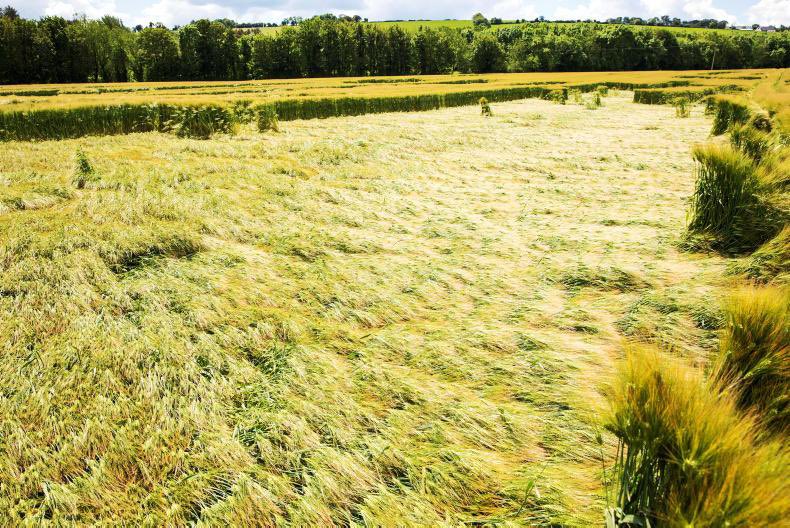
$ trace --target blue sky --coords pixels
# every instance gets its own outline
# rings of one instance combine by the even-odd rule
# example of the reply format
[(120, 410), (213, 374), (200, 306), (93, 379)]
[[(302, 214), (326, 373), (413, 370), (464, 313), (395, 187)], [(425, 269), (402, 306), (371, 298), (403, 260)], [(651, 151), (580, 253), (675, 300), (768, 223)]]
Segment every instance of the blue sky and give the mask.
[(19, 0), (9, 0), (23, 16), (36, 18), (48, 14), (70, 16), (75, 13), (83, 13), (91, 17), (111, 14), (119, 16), (128, 26), (153, 21), (169, 25), (182, 24), (196, 18), (230, 18), (241, 21), (265, 21), (277, 22), (287, 16), (307, 16), (326, 12), (356, 14), (374, 20), (397, 19), (438, 19), (451, 18), (468, 19), (476, 12), (508, 19), (517, 18), (531, 19), (541, 15), (549, 19), (603, 19), (616, 16), (660, 16), (666, 14), (686, 19), (701, 18), (725, 19), (738, 24), (765, 23), (790, 25), (790, 0), (465, 0), (400, 0), (396, 2), (377, 0)]

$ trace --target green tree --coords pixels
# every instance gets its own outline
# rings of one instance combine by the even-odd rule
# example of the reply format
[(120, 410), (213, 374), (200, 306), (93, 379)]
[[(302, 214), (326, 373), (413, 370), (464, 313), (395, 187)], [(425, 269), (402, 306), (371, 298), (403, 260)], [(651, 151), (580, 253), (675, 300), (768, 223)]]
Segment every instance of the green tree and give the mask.
[(16, 15), (13, 10), (4, 9), (0, 18), (0, 83), (52, 82), (54, 75), (54, 48), (46, 30), (33, 21), (22, 19)]
[(301, 77), (304, 73), (302, 49), (299, 43), (299, 31), (291, 26), (286, 26), (273, 35), (264, 34), (256, 36), (253, 42), (252, 57), (252, 74), (254, 78), (291, 77)]
[(484, 29), (490, 27), (490, 23), (488, 19), (479, 12), (472, 16), (473, 27), (476, 29)]
[(198, 28), (193, 24), (189, 24), (180, 28), (178, 32), (179, 42), (179, 46), (181, 54), (181, 63), (180, 68), (182, 78), (191, 80), (201, 78), (201, 53), (199, 41), (201, 37)]
[(184, 78), (199, 80), (223, 80), (236, 78), (238, 69), (238, 51), (235, 34), (224, 24), (220, 22), (201, 19), (182, 27), (179, 31), (179, 39), (182, 61), (182, 74)]
[(411, 36), (398, 26), (390, 26), (387, 31), (387, 37), (385, 46), (387, 51), (387, 60), (386, 73), (389, 75), (402, 75), (412, 73), (413, 50)]
[(505, 55), (502, 47), (494, 36), (489, 33), (480, 33), (475, 39), (473, 44), (472, 65), (475, 72), (484, 73), (505, 71)]
[(387, 75), (389, 64), (389, 55), (387, 47), (388, 37), (384, 29), (379, 26), (369, 25), (364, 29), (365, 69), (364, 73), (370, 75)]
[[(160, 25), (128, 30), (117, 17), (99, 19), (46, 17), (38, 21), (21, 19), (14, 8), (0, 9), (0, 83), (153, 80), (207, 80), (313, 76), (434, 74), (447, 72), (628, 70), (728, 68), (790, 67), (790, 31), (769, 34), (760, 32), (671, 32), (659, 27), (627, 25), (643, 23), (640, 18), (611, 18), (608, 24), (590, 23), (504, 25), (487, 31), (422, 27), (415, 35), (398, 26), (383, 27), (361, 23), (358, 17), (324, 15), (304, 21), (293, 17), (280, 32), (251, 35), (234, 30), (232, 21), (197, 20), (173, 32)], [(722, 25), (711, 19), (688, 22), (663, 17), (647, 21), (653, 24), (702, 27)], [(474, 17), (476, 29), (487, 27), (489, 22), (479, 13)]]
[(38, 26), (47, 34), (52, 47), (52, 51), (51, 82), (56, 82), (63, 83), (72, 81), (72, 73), (70, 69), (70, 47), (69, 36), (67, 30), (68, 23), (63, 17), (49, 16), (41, 19)]
[(163, 27), (144, 28), (138, 33), (136, 41), (138, 66), (142, 81), (165, 81), (178, 79), (180, 62), (178, 43), (172, 32)]
[(239, 79), (248, 79), (252, 78), (251, 73), (252, 65), (253, 37), (249, 35), (245, 35), (238, 39), (239, 51)]
[(324, 61), (322, 56), (321, 33), (321, 20), (316, 17), (302, 22), (297, 26), (298, 34), (298, 40), (305, 66), (305, 72), (307, 76), (317, 76), (323, 74), (324, 68)]

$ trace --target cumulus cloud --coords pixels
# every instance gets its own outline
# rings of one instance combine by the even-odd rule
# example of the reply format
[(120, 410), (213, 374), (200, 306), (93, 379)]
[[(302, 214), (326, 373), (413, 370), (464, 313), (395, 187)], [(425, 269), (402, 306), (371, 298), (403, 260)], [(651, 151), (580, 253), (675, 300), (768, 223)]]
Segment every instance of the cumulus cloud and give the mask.
[(119, 8), (114, 0), (54, 0), (47, 3), (43, 10), (43, 14), (57, 16), (70, 17), (76, 14), (84, 14), (90, 18), (97, 18), (109, 14), (115, 15), (123, 18), (124, 13)]
[(213, 3), (196, 4), (186, 0), (160, 0), (155, 3), (144, 8), (127, 22), (133, 25), (138, 24), (145, 24), (149, 22), (160, 22), (166, 25), (171, 26), (198, 19), (205, 18), (211, 19), (226, 18), (235, 19), (237, 15), (234, 9)]
[[(570, 7), (559, 6), (554, 12), (553, 18), (572, 20), (585, 20), (589, 19), (600, 20), (622, 16), (638, 16), (646, 18), (666, 15), (675, 16), (686, 19), (697, 19), (714, 18), (720, 20), (727, 20), (733, 23), (737, 19), (734, 15), (714, 5), (714, 0), (589, 0)], [(786, 2), (790, 0), (761, 0), (765, 2)]]
[(779, 25), (790, 25), (790, 0), (761, 0), (749, 8), (748, 13), (748, 17), (749, 23), (755, 23)]
[(454, 18), (469, 19), (477, 12), (481, 12), (489, 17), (493, 16), (510, 19), (520, 18), (533, 19), (540, 15), (539, 11), (533, 3), (517, 0), (476, 0), (461, 2), (454, 0), (433, 0), (429, 2), (422, 0), (403, 0), (399, 2), (385, 2), (377, 0), (366, 0), (364, 8), (357, 13), (372, 20), (401, 19), (435, 19)]
[(562, 20), (603, 20), (620, 16), (637, 16), (643, 13), (644, 9), (641, 2), (637, 0), (588, 0), (588, 3), (580, 3), (572, 7), (561, 6), (556, 9), (552, 18)]
[(686, 2), (683, 6), (683, 10), (689, 19), (703, 19), (710, 18), (720, 20), (727, 20), (731, 23), (736, 22), (736, 17), (730, 13), (713, 5), (713, 0), (694, 0)]

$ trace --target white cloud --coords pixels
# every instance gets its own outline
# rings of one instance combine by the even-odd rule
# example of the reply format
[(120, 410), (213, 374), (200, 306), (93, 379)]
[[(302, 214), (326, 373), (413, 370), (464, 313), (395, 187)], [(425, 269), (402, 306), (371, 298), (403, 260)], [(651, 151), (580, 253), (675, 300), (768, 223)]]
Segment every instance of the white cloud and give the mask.
[(790, 25), (790, 0), (761, 0), (750, 7), (748, 11), (748, 17), (749, 23), (757, 23), (779, 25)]
[(350, 14), (356, 14), (374, 20), (413, 19), (439, 19), (452, 18), (469, 19), (478, 11), (489, 17), (497, 17), (510, 19), (519, 18), (534, 19), (540, 14), (534, 4), (518, 0), (474, 0), (462, 2), (455, 0), (402, 0), (398, 2), (383, 2), (379, 0), (365, 0), (360, 8), (355, 10)]
[[(585, 3), (580, 3), (573, 7), (558, 7), (555, 11), (553, 17), (557, 19), (580, 20), (592, 19), (601, 20), (622, 16), (659, 17), (665, 15), (687, 19), (694, 19), (713, 18), (734, 22), (736, 17), (722, 9), (716, 7), (712, 0), (589, 0)], [(763, 1), (788, 2), (789, 0), (761, 0)]]
[(195, 4), (187, 0), (161, 0), (143, 9), (125, 23), (133, 25), (151, 22), (160, 22), (169, 26), (203, 18), (215, 19), (220, 18), (235, 18), (237, 13), (231, 8), (212, 3)]
[(44, 8), (44, 15), (60, 16), (68, 18), (76, 14), (84, 14), (89, 18), (99, 18), (108, 14), (114, 15), (124, 19), (126, 15), (119, 10), (114, 0), (70, 0), (66, 1), (56, 0), (50, 0)]
[(227, 18), (247, 22), (277, 22), (288, 16), (302, 16), (306, 17), (325, 12), (354, 14), (365, 10), (370, 0), (27, 0), (20, 8), (20, 12), (24, 17), (35, 18), (45, 15), (56, 15), (69, 18), (76, 14), (84, 14), (90, 18), (97, 18), (107, 14), (121, 18), (126, 25), (146, 24), (150, 22), (161, 22), (169, 26), (186, 23), (199, 18)]
[(684, 3), (683, 10), (689, 19), (703, 19), (710, 18), (720, 20), (726, 20), (733, 24), (736, 20), (736, 17), (723, 9), (718, 8), (713, 5), (713, 0), (693, 0)]
[(620, 16), (635, 16), (641, 12), (641, 2), (632, 0), (589, 0), (586, 4), (582, 3), (570, 8), (561, 6), (556, 9), (552, 18), (562, 20), (603, 20)]

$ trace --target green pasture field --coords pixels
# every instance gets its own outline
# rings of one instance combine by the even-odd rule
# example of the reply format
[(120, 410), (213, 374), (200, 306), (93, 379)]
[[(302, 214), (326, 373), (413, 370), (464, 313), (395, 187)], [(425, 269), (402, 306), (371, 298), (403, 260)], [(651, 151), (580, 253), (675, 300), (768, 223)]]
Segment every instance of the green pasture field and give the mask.
[[(471, 20), (406, 20), (402, 21), (372, 21), (367, 23), (384, 28), (396, 26), (401, 28), (408, 32), (415, 33), (421, 28), (425, 28), (436, 29), (441, 28), (464, 29), (473, 29), (473, 24)], [(494, 30), (540, 24), (558, 25), (565, 24), (575, 24), (578, 22), (528, 22), (524, 23), (506, 20), (502, 24), (492, 25), (489, 29)], [(737, 30), (727, 29), (689, 28), (682, 27), (662, 26), (660, 28), (680, 33), (691, 32), (733, 32)], [(272, 27), (252, 28), (244, 31), (252, 31), (266, 34), (279, 31), (283, 26)], [(642, 27), (655, 28), (658, 26), (632, 26), (635, 27)]]

